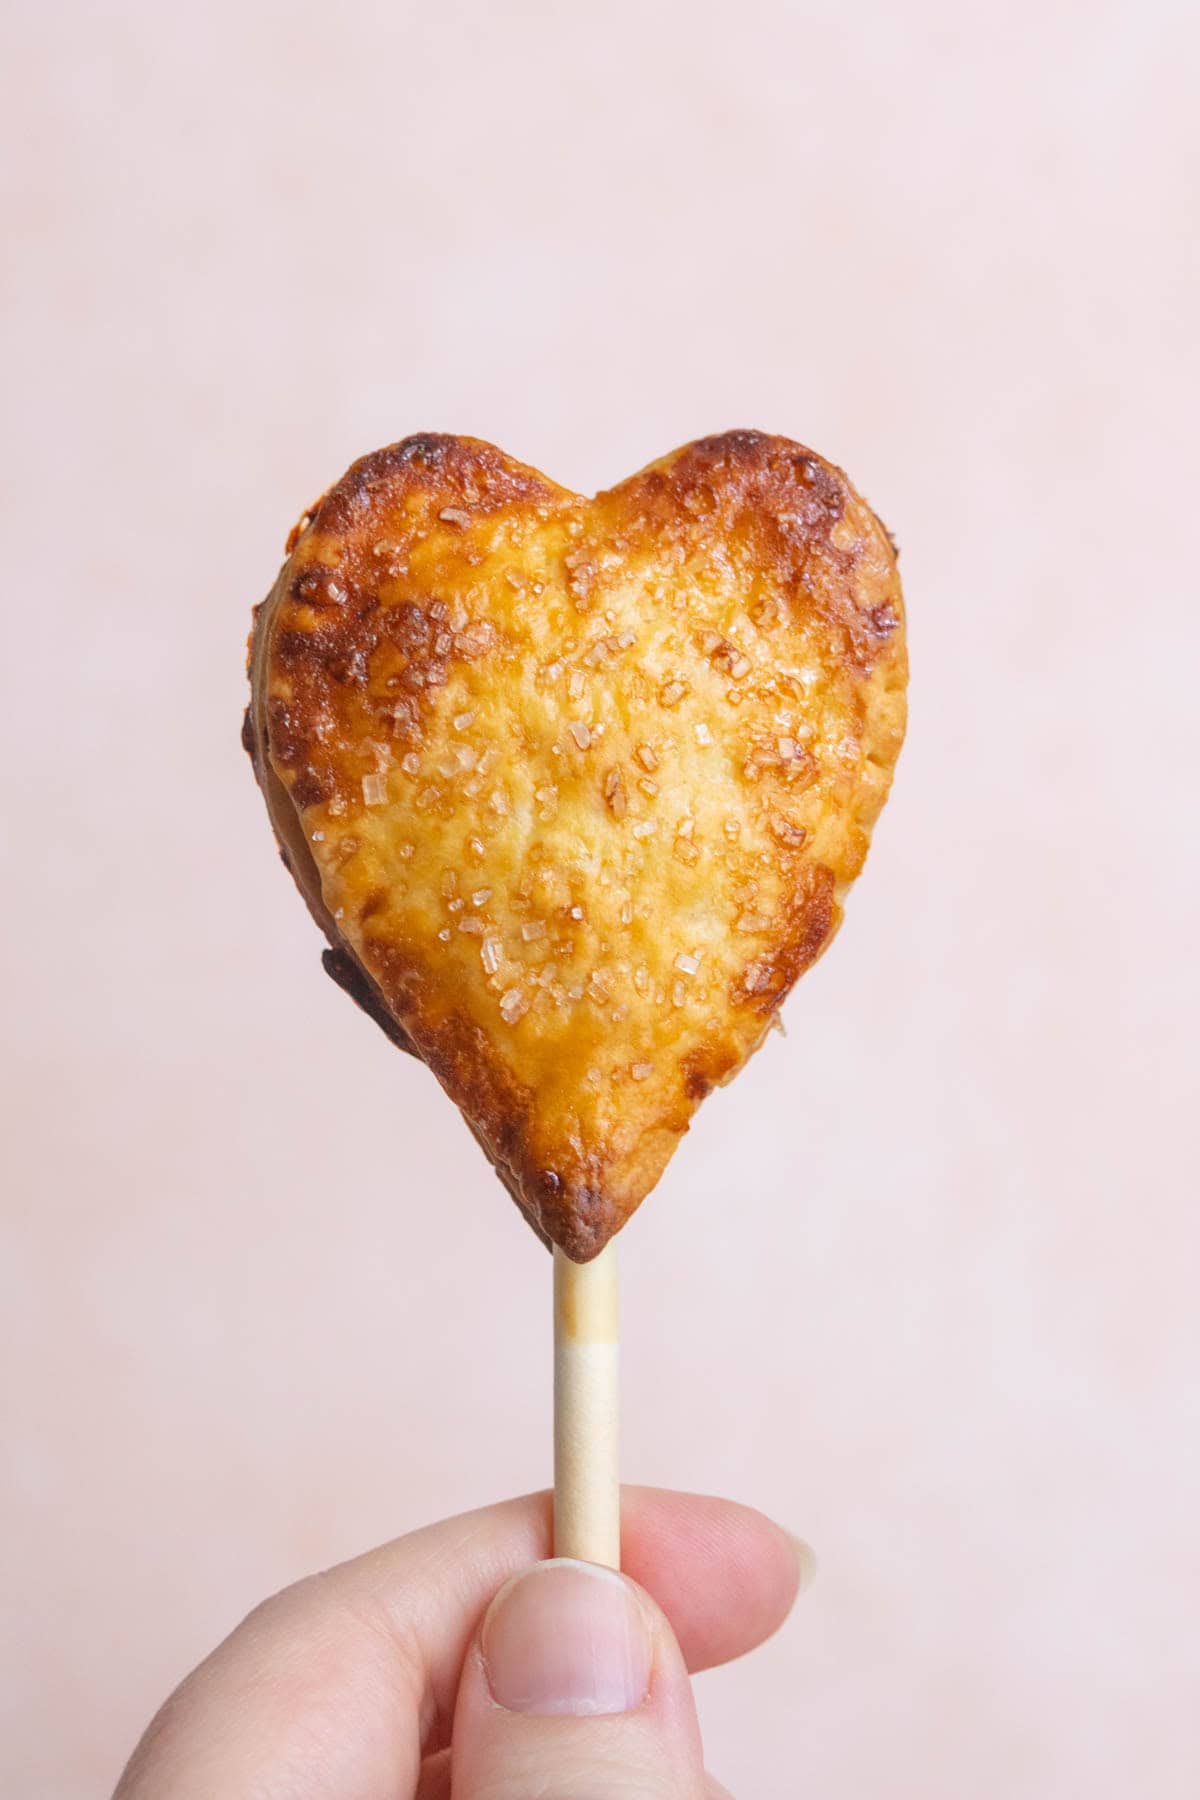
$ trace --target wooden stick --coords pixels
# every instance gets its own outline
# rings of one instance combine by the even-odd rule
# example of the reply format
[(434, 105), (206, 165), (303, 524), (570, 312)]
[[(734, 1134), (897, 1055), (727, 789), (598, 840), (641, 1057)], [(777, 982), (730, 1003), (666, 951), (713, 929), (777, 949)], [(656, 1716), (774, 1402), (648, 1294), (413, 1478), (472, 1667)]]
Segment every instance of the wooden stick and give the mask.
[(620, 1568), (618, 1279), (615, 1243), (610, 1243), (592, 1262), (580, 1266), (557, 1249), (554, 1253), (554, 1436), (555, 1442), (554, 1555)]

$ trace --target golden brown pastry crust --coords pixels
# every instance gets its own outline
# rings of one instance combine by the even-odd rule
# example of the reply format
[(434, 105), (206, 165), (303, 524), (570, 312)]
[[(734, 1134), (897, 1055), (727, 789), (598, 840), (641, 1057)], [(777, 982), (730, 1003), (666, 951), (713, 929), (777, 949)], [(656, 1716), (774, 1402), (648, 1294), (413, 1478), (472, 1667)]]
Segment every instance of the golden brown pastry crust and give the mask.
[(298, 524), (276, 586), (256, 617), (247, 736), (286, 860), (333, 947), (337, 978), (431, 1068), (461, 1109), (535, 1229), (582, 1262), (596, 1254), (656, 1182), (700, 1100), (756, 1049), (787, 991), (830, 941), (887, 791), (904, 732), (906, 662), (899, 581), (891, 539), (839, 469), (790, 440), (742, 430), (690, 444), (592, 501), (573, 494), (479, 440), (420, 435), (360, 460)]

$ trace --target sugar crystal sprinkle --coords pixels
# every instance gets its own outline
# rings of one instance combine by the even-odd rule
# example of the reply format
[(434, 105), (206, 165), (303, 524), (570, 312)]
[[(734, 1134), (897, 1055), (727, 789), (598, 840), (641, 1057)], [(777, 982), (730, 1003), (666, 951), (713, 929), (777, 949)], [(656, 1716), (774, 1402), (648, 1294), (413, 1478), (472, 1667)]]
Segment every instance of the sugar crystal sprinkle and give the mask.
[(683, 974), (693, 976), (698, 972), (700, 964), (700, 956), (696, 954), (680, 953), (674, 960), (674, 967)]
[(387, 786), (385, 778), (377, 773), (363, 776), (361, 782), (364, 804), (369, 807), (383, 806), (387, 799)]
[(790, 820), (780, 815), (772, 815), (769, 821), (769, 827), (774, 837), (782, 843), (795, 847), (802, 845), (805, 841), (807, 835), (805, 829), (796, 825)]
[(604, 797), (614, 817), (620, 819), (626, 816), (628, 809), (628, 801), (620, 769), (611, 767), (605, 774), (603, 786)]
[(440, 510), (439, 517), (443, 522), (455, 524), (461, 526), (466, 526), (470, 524), (471, 520), (470, 514), (462, 509), (451, 507)]
[(457, 648), (463, 654), (469, 657), (481, 656), (490, 648), (493, 641), (494, 631), (489, 621), (480, 620), (458, 632)]
[(639, 1082), (648, 1078), (653, 1072), (653, 1063), (644, 1061), (632, 1064), (630, 1068), (630, 1075), (633, 1080)]
[(581, 721), (569, 721), (568, 730), (579, 750), (585, 750), (590, 746), (592, 739), (591, 731), (587, 724)]
[(506, 1023), (512, 1024), (519, 1020), (529, 1009), (530, 1001), (520, 986), (508, 989), (500, 998), (499, 1009), (502, 1017)]
[(501, 944), (499, 938), (493, 935), (484, 936), (481, 946), (481, 960), (486, 973), (493, 974), (499, 969), (501, 960)]

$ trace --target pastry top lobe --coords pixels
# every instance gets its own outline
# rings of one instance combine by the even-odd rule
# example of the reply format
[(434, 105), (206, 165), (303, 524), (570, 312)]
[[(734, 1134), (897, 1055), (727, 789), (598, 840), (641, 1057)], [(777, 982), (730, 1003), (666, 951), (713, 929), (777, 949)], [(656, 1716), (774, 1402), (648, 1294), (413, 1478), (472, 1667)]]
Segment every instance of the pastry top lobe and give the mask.
[(890, 537), (841, 471), (790, 440), (742, 430), (690, 444), (593, 500), (573, 494), (479, 440), (420, 435), (359, 460), (298, 524), (274, 590), (255, 616), (248, 738), (284, 856), (335, 950), (338, 976), (431, 1069), (462, 1111), (535, 1230), (581, 1262), (597, 1254), (659, 1178), (700, 1100), (756, 1049), (790, 987), (829, 943), (888, 789), (904, 732), (906, 664), (900, 586)]

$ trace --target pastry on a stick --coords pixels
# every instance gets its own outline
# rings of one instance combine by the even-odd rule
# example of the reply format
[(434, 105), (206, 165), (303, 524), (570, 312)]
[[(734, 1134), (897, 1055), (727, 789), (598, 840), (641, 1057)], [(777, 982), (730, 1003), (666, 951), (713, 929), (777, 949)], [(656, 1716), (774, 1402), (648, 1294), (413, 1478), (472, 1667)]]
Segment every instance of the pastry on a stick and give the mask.
[(363, 458), (301, 518), (253, 631), (247, 741), (285, 860), (330, 944), (330, 970), (401, 1045), (425, 1061), (462, 1112), (533, 1228), (579, 1264), (595, 1257), (657, 1182), (703, 1096), (736, 1073), (762, 1040), (791, 986), (829, 944), (888, 790), (904, 731), (906, 662), (900, 585), (890, 536), (839, 469), (785, 438), (738, 430), (688, 445), (592, 500), (576, 495), (480, 440), (422, 434)]

